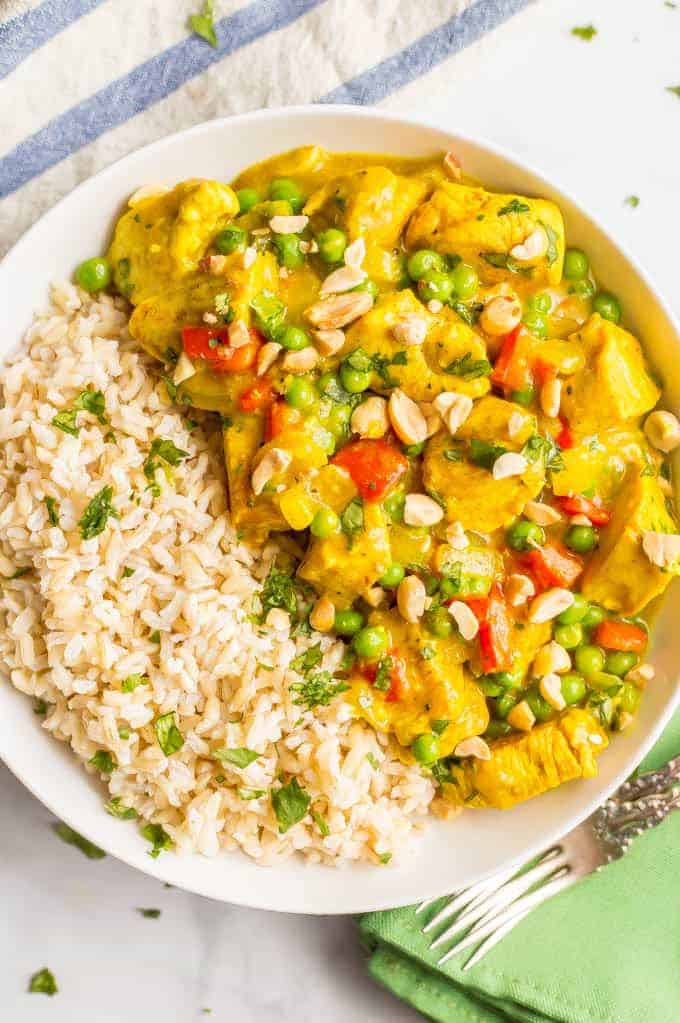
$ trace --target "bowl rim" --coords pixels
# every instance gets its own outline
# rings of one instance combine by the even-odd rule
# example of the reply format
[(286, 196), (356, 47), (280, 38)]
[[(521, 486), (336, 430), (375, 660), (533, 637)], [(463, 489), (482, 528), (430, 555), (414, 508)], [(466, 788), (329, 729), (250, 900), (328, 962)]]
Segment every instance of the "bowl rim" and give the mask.
[[(164, 148), (175, 145), (178, 138), (187, 139), (227, 127), (237, 129), (265, 120), (348, 117), (357, 119), (385, 121), (411, 128), (429, 130), (484, 151), (489, 157), (504, 162), (533, 177), (539, 185), (556, 192), (602, 235), (650, 292), (680, 342), (680, 321), (664, 294), (651, 279), (649, 273), (607, 226), (588, 210), (555, 178), (513, 152), (483, 136), (452, 130), (418, 116), (405, 116), (395, 112), (347, 104), (305, 104), (261, 109), (205, 121), (173, 133), (133, 150), (84, 180), (47, 210), (24, 232), (0, 261), (0, 283), (11, 271), (11, 264), (32, 242), (34, 237), (63, 207), (96, 182), (101, 186), (117, 175), (121, 166), (137, 158), (163, 153)], [(333, 915), (383, 910), (411, 903), (413, 898), (395, 902), (393, 898), (374, 896), (371, 905), (344, 903), (342, 907), (299, 908), (282, 899), (283, 905), (273, 905), (266, 899), (259, 898), (256, 889), (224, 895), (207, 883), (179, 881), (163, 868), (164, 857), (141, 864), (132, 854), (117, 850), (101, 840), (92, 827), (79, 825), (70, 812), (40, 794), (38, 784), (0, 748), (0, 759), (26, 788), (56, 816), (117, 859), (160, 880), (169, 880), (183, 890), (239, 906), (310, 915)], [(526, 862), (582, 822), (617, 789), (657, 741), (680, 703), (680, 687), (675, 685), (661, 713), (657, 715), (646, 736), (625, 756), (617, 773), (561, 825), (556, 824), (541, 837), (527, 845), (517, 863)], [(442, 895), (441, 884), (431, 889), (424, 878), (422, 899), (431, 899)], [(492, 869), (479, 873), (480, 882), (514, 861), (507, 859)], [(347, 869), (356, 869), (352, 863)]]

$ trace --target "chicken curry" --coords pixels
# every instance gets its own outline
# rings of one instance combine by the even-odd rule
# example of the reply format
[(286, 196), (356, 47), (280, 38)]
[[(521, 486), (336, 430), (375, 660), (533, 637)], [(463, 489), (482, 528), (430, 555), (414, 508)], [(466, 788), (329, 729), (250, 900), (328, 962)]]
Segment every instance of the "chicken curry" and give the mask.
[(447, 799), (458, 805), (507, 807), (571, 779), (593, 775), (610, 733), (629, 726), (652, 670), (644, 661), (649, 628), (640, 614), (680, 570), (680, 543), (666, 456), (680, 441), (680, 427), (673, 414), (655, 409), (661, 392), (637, 339), (622, 326), (619, 300), (597, 287), (586, 253), (566, 246), (562, 212), (548, 199), (492, 192), (463, 176), (454, 154), (425, 160), (333, 153), (309, 145), (248, 168), (231, 184), (199, 179), (135, 194), (117, 224), (107, 260), (89, 260), (77, 269), (77, 280), (90, 291), (112, 282), (133, 306), (129, 332), (165, 369), (165, 381), (174, 400), (221, 414), (231, 519), (242, 540), (257, 545), (278, 536), (282, 553), (265, 586), (268, 612), (345, 639), (348, 651), (334, 679), (333, 698), (348, 700), (355, 714), (394, 738), (404, 753), (432, 772)]

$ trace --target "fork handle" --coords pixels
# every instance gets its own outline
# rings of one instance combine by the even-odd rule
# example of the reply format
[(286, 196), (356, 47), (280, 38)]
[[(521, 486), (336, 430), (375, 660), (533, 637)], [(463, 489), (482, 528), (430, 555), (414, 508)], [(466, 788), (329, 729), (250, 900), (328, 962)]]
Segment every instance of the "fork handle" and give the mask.
[(671, 760), (660, 769), (644, 773), (624, 783), (616, 793), (616, 798), (621, 801), (639, 798), (641, 796), (664, 791), (680, 782), (680, 755)]

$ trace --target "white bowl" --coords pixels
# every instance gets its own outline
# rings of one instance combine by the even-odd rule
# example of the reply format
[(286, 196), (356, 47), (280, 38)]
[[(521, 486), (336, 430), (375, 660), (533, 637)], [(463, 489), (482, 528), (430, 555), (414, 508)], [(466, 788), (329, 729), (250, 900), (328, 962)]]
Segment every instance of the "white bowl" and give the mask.
[[(0, 687), (0, 755), (12, 771), (52, 812), (106, 851), (165, 882), (217, 899), (266, 909), (317, 914), (357, 912), (399, 906), (448, 892), (539, 851), (586, 817), (625, 779), (659, 736), (677, 703), (676, 666), (680, 661), (680, 632), (677, 628), (678, 588), (673, 586), (655, 626), (653, 657), (658, 679), (646, 690), (635, 726), (614, 741), (601, 759), (598, 778), (569, 784), (507, 812), (471, 810), (452, 823), (430, 822), (420, 849), (400, 865), (380, 868), (360, 866), (335, 869), (290, 860), (282, 866), (262, 868), (240, 853), (222, 855), (214, 859), (165, 853), (153, 861), (135, 827), (106, 815), (102, 788), (87, 776), (68, 748), (42, 733), (29, 699), (7, 686)], [(350, 107), (319, 106), (265, 111), (210, 122), (169, 137), (132, 154), (78, 187), (29, 231), (0, 265), (0, 303), (4, 324), (1, 354), (15, 348), (35, 309), (44, 304), (50, 280), (70, 277), (77, 262), (102, 250), (118, 210), (132, 192), (145, 183), (204, 176), (228, 180), (247, 165), (294, 146), (314, 142), (331, 149), (426, 155), (453, 147), (467, 171), (493, 189), (547, 196), (559, 203), (565, 217), (569, 242), (588, 251), (598, 279), (622, 298), (626, 323), (640, 336), (655, 365), (667, 381), (666, 400), (677, 406), (680, 395), (680, 335), (669, 309), (637, 264), (565, 193), (494, 146), (376, 111)]]

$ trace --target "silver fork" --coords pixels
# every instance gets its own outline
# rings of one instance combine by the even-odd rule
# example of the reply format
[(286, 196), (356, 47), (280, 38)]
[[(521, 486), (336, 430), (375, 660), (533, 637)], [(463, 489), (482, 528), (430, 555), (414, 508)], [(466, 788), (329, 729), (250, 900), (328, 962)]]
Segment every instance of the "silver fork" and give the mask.
[[(450, 896), (448, 900), (421, 929), (424, 934), (433, 934), (430, 950), (449, 946), (437, 963), (442, 964), (455, 955), (477, 944), (477, 948), (462, 968), (467, 971), (538, 905), (624, 854), (635, 837), (660, 823), (674, 810), (680, 808), (680, 755), (659, 770), (643, 774), (626, 782), (593, 814), (556, 844), (550, 847), (527, 867), (518, 864)], [(440, 899), (429, 899), (416, 909), (417, 914), (423, 913)]]

